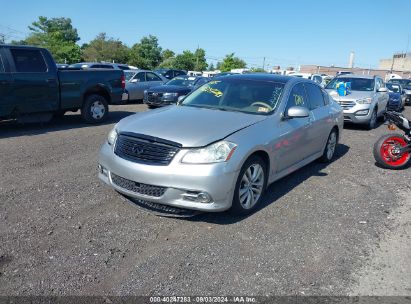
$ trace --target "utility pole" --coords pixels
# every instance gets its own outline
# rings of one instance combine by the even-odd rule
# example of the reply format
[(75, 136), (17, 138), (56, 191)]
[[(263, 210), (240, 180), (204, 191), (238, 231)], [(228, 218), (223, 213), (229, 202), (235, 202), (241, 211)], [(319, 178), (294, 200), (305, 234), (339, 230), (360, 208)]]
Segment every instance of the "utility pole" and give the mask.
[(198, 62), (199, 60), (198, 55), (199, 45), (198, 45), (196, 53), (197, 53), (196, 56), (196, 65), (195, 69), (199, 68), (198, 67)]
[(265, 70), (265, 59), (267, 58), (263, 57), (263, 64), (262, 69)]

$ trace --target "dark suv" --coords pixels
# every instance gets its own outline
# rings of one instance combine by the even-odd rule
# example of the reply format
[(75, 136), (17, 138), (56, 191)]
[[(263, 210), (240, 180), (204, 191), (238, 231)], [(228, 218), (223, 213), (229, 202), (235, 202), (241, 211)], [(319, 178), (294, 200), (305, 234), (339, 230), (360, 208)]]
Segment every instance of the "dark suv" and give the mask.
[(187, 73), (186, 72), (182, 70), (168, 69), (159, 69), (154, 71), (159, 74), (168, 79), (172, 79), (177, 76), (187, 75)]

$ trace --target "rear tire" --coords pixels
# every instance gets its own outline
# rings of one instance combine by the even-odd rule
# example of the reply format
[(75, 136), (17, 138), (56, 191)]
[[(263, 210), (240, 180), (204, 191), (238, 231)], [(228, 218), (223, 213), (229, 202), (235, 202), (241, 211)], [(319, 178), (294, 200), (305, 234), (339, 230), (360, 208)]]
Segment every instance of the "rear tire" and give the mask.
[(318, 160), (323, 163), (327, 163), (331, 162), (335, 154), (335, 152), (338, 142), (338, 133), (335, 127), (330, 133), (322, 156)]
[(403, 169), (409, 165), (411, 154), (407, 152), (400, 156), (395, 154), (395, 149), (401, 147), (407, 146), (407, 142), (404, 137), (404, 136), (400, 134), (395, 133), (393, 134), (388, 134), (383, 136), (374, 144), (373, 153), (374, 157), (376, 161), (380, 166), (384, 168), (396, 170)]
[(81, 115), (83, 120), (87, 123), (94, 124), (103, 122), (107, 119), (109, 110), (108, 107), (108, 103), (104, 96), (93, 94), (87, 97), (85, 101), (81, 110)]
[(238, 176), (234, 193), (232, 206), (230, 211), (235, 214), (240, 215), (248, 215), (258, 206), (262, 199), (267, 185), (267, 168), (265, 163), (259, 156), (251, 156), (243, 165)]

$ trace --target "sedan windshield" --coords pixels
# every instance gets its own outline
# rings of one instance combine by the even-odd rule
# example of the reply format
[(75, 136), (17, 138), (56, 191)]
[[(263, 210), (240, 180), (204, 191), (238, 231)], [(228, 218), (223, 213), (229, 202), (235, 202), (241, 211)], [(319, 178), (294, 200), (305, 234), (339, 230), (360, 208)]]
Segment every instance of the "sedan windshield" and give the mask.
[(184, 99), (181, 105), (230, 111), (236, 111), (254, 114), (266, 114), (274, 111), (279, 103), (283, 90), (285, 84), (263, 81), (239, 80), (231, 80), (218, 80), (212, 81), (202, 86)]
[(188, 87), (189, 86), (193, 86), (196, 80), (196, 77), (176, 77), (166, 83), (168, 85), (184, 86)]
[(391, 83), (398, 83), (402, 85), (403, 87), (406, 86), (411, 86), (411, 80), (407, 79), (392, 79), (388, 82)]
[(326, 87), (326, 89), (333, 89), (335, 90), (337, 88), (337, 84), (341, 82), (346, 83), (351, 83), (351, 90), (354, 91), (373, 91), (375, 82), (374, 79), (362, 78), (341, 77), (337, 77), (339, 78), (335, 78), (331, 81), (330, 81)]

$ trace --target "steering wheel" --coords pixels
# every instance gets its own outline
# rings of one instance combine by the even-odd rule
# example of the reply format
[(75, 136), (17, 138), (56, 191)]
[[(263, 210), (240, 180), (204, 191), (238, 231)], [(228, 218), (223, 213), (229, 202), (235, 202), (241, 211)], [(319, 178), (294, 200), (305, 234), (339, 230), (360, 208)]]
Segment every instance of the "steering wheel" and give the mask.
[(259, 102), (255, 102), (250, 105), (253, 106), (261, 106), (265, 107), (270, 111), (274, 110), (273, 109), (270, 105), (264, 102), (258, 101)]

